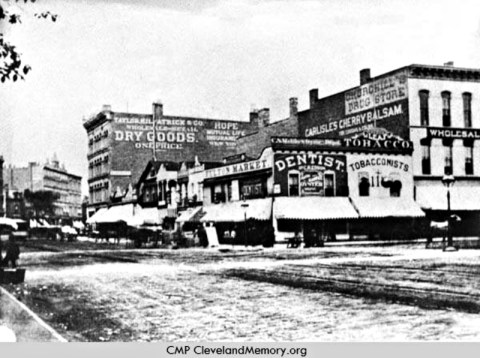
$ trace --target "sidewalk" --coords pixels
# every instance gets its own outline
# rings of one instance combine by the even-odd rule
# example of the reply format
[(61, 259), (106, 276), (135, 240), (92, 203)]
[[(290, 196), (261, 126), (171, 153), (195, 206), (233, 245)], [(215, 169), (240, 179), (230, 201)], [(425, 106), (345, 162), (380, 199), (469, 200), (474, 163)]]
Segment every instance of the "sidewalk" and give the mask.
[(22, 303), (17, 300), (8, 292), (4, 288), (0, 286), (0, 327), (2, 326), (6, 327), (14, 332), (16, 337), (16, 342), (66, 342), (66, 340), (62, 337)]

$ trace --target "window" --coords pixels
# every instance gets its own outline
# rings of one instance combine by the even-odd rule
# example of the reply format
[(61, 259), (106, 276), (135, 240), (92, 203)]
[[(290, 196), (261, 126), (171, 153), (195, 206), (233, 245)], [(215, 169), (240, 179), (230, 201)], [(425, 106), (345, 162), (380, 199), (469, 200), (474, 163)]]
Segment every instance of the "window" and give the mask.
[(472, 175), (474, 174), (473, 165), (473, 141), (465, 141), (464, 146), (465, 144), (465, 174), (468, 175)]
[(445, 155), (444, 170), (444, 174), (447, 175), (452, 175), (453, 173), (453, 148), (451, 143), (446, 145), (445, 144)]
[(330, 197), (335, 196), (335, 191), (334, 184), (335, 182), (333, 173), (326, 173), (324, 176), (324, 188), (325, 192), (324, 192), (326, 197)]
[(463, 96), (463, 102), (464, 120), (464, 124), (466, 128), (470, 128), (472, 127), (471, 108), (471, 103), (472, 95), (469, 93), (463, 93), (462, 98)]
[(299, 173), (297, 172), (293, 172), (295, 173), (289, 173), (288, 178), (289, 196), (299, 196)]
[(442, 111), (443, 117), (442, 115), (443, 126), (448, 127), (452, 126), (451, 125), (451, 112), (450, 108), (451, 96), (450, 92), (445, 91), (441, 93), (442, 99)]
[(360, 172), (358, 173), (359, 183), (359, 196), (369, 196), (369, 191), (370, 185), (368, 173), (364, 172)]
[(430, 150), (431, 152), (430, 144), (430, 140), (426, 138), (420, 141), (422, 152), (422, 174), (428, 175), (431, 174), (431, 158), (430, 160), (431, 155)]
[(425, 90), (421, 90), (420, 92), (419, 90), (420, 106), (420, 124), (423, 126), (428, 126), (429, 124), (429, 108), (428, 104), (429, 98), (429, 91)]
[(393, 173), (391, 174), (390, 175), (390, 196), (393, 197), (400, 197), (402, 186), (402, 184), (399, 177), (397, 173)]

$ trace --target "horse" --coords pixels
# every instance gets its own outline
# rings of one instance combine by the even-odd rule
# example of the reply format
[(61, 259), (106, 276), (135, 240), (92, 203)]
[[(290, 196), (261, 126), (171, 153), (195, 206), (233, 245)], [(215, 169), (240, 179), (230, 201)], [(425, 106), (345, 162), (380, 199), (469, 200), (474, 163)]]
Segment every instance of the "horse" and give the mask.
[(461, 219), (458, 215), (454, 214), (450, 216), (450, 220), (438, 221), (430, 221), (430, 229), (427, 237), (426, 248), (428, 248), (432, 242), (434, 236), (442, 236), (442, 247), (445, 247), (445, 241), (448, 234), (449, 226), (449, 221), (450, 221), (450, 230), (452, 230), (452, 225), (453, 223), (461, 221)]

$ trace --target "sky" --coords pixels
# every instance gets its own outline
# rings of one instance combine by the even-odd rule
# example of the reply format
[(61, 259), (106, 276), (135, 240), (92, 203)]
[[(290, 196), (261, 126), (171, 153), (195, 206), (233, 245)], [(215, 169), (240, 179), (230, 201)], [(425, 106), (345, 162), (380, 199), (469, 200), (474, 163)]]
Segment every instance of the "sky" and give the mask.
[[(25, 80), (0, 84), (0, 153), (8, 164), (20, 166), (32, 161), (44, 162), (55, 154), (71, 173), (84, 176), (83, 190), (87, 194), (87, 136), (82, 124), (84, 119), (101, 110), (102, 105), (110, 104), (113, 111), (127, 111), (137, 113), (151, 113), (152, 101), (161, 100), (165, 114), (248, 121), (250, 111), (254, 108), (270, 108), (271, 122), (288, 117), (288, 98), (299, 97), (299, 110), (308, 109), (308, 91), (318, 87), (320, 98), (359, 85), (359, 70), (370, 67), (372, 77), (413, 63), (438, 65), (452, 60), (459, 67), (480, 68), (480, 6), (477, 0), (448, 1), (444, 0), (350, 0), (227, 0), (182, 1), (176, 0), (68, 0), (38, 0), (17, 10), (23, 14), (22, 24), (2, 28), (32, 69)], [(35, 19), (33, 14), (46, 10), (59, 14), (56, 22)]]

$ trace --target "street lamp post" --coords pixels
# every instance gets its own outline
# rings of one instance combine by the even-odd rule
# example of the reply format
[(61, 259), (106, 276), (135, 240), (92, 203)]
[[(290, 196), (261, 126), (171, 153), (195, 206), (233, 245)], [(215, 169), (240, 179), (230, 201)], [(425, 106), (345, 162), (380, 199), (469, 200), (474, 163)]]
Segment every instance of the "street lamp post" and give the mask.
[(442, 182), (447, 189), (447, 224), (448, 222), (447, 231), (447, 247), (443, 250), (446, 251), (456, 251), (456, 250), (453, 245), (453, 240), (451, 224), (451, 212), (450, 191), (450, 187), (455, 183), (455, 179), (453, 175), (446, 175), (442, 178)]
[(245, 246), (247, 247), (248, 242), (247, 237), (247, 209), (249, 206), (248, 202), (247, 204), (245, 199), (244, 197), (243, 202), (241, 205), (244, 210), (244, 234)]

